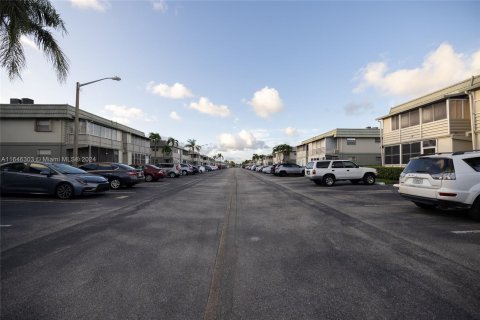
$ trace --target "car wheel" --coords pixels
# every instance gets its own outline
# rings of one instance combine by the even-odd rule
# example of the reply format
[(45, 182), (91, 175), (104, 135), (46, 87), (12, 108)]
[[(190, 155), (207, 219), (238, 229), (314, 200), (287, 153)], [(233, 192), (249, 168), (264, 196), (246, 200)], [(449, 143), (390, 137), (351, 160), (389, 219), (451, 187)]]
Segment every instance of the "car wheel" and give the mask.
[(473, 219), (477, 221), (480, 221), (480, 195), (474, 202), (472, 206), (469, 210), (469, 216)]
[(175, 178), (176, 176), (177, 175), (173, 172), (171, 172), (168, 174), (170, 178)]
[(329, 187), (333, 186), (335, 182), (335, 180), (334, 176), (330, 175), (328, 175), (323, 178), (323, 184), (324, 184)]
[(110, 180), (110, 188), (113, 189), (119, 189), (121, 185), (121, 183), (119, 179), (118, 178), (114, 178)]
[(188, 172), (184, 170), (183, 172), (182, 170), (182, 175), (185, 176), (189, 173)]
[(372, 174), (366, 174), (363, 179), (363, 182), (368, 185), (372, 185), (376, 183), (375, 182), (376, 180), (374, 175)]
[(280, 177), (283, 177), (287, 176), (287, 175), (285, 171), (281, 171), (279, 174)]
[(431, 210), (435, 208), (435, 206), (430, 204), (420, 203), (422, 202), (417, 202), (413, 201), (414, 204), (418, 207), (425, 210)]
[(69, 199), (73, 197), (73, 187), (68, 183), (62, 183), (58, 185), (55, 192), (57, 197), (61, 199)]
[(153, 181), (153, 176), (149, 174), (145, 175), (145, 180), (146, 182), (150, 182)]

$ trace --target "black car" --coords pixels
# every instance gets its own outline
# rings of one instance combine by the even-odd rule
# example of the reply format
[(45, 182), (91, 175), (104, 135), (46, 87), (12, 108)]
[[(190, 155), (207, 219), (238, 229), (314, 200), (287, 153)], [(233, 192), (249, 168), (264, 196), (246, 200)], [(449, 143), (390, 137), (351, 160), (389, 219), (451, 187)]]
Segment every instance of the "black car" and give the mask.
[(138, 171), (134, 168), (130, 166), (124, 164), (107, 162), (101, 163), (90, 163), (80, 166), (80, 169), (84, 170), (88, 172), (103, 176), (109, 181), (111, 189), (117, 189), (122, 186), (131, 187), (134, 185), (143, 181), (144, 177), (143, 171)]

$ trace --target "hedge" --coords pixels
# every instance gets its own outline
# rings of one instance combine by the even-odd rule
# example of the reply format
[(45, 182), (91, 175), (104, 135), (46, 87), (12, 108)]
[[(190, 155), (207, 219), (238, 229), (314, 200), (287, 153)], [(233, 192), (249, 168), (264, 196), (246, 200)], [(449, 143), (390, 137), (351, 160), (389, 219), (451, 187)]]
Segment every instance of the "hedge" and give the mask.
[(373, 166), (368, 166), (377, 170), (377, 178), (381, 179), (392, 180), (398, 180), (401, 172), (402, 172), (404, 168), (400, 167), (393, 167)]

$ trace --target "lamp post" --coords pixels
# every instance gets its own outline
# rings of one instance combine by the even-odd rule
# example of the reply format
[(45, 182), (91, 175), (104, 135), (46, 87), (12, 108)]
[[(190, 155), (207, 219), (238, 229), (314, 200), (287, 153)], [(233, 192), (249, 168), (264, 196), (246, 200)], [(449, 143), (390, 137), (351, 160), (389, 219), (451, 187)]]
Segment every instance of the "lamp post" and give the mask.
[(74, 138), (73, 155), (73, 159), (72, 159), (76, 166), (77, 164), (78, 166), (78, 146), (79, 124), (79, 99), (80, 87), (88, 85), (99, 81), (111, 79), (111, 80), (120, 81), (121, 79), (120, 77), (116, 76), (112, 77), (109, 77), (96, 80), (81, 84), (81, 83), (77, 82), (76, 85), (76, 100), (75, 109), (74, 130)]

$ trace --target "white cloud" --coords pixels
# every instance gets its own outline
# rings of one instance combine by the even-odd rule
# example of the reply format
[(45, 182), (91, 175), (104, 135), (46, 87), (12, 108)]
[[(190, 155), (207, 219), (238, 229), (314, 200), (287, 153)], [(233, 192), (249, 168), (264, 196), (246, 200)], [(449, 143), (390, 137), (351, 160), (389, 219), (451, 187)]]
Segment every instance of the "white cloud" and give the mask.
[(170, 112), (169, 117), (174, 120), (180, 121), (181, 119), (181, 118), (175, 111), (171, 111), (173, 112)]
[(266, 147), (264, 142), (257, 139), (251, 131), (242, 130), (237, 134), (223, 133), (218, 137), (219, 141), (218, 147), (220, 151), (240, 151), (248, 149), (261, 149)]
[(137, 108), (130, 108), (125, 106), (111, 105), (106, 105), (103, 110), (104, 116), (109, 119), (126, 125), (130, 124), (130, 120), (138, 120), (140, 119), (145, 121), (149, 121), (145, 114), (141, 109)]
[(34, 49), (37, 51), (40, 51), (35, 42), (30, 39), (27, 37), (23, 35), (20, 37), (20, 41), (22, 44)]
[(159, 11), (163, 13), (166, 12), (168, 7), (166, 1), (162, 0), (155, 0), (157, 1), (152, 1), (153, 8), (155, 11)]
[(214, 116), (224, 117), (228, 117), (230, 115), (230, 111), (228, 107), (229, 106), (221, 105), (215, 105), (211, 102), (210, 102), (208, 98), (204, 97), (201, 97), (198, 102), (193, 102), (190, 104), (190, 108), (195, 109), (201, 112), (201, 113), (205, 113)]
[(186, 98), (194, 96), (193, 95), (190, 89), (189, 89), (184, 85), (180, 83), (176, 83), (172, 86), (168, 86), (167, 84), (156, 84), (153, 82), (149, 82), (147, 85), (147, 91), (165, 98), (174, 99), (181, 99)]
[(283, 103), (277, 90), (273, 88), (265, 87), (264, 88), (254, 93), (253, 99), (247, 103), (254, 108), (255, 113), (259, 116), (263, 118), (267, 118), (271, 115), (280, 111), (283, 107)]
[(454, 48), (449, 43), (443, 43), (434, 51), (429, 53), (424, 59), (422, 65), (416, 68), (408, 69), (401, 69), (389, 72), (389, 68), (386, 62), (374, 62), (370, 63), (359, 71), (360, 84), (353, 91), (358, 93), (363, 91), (369, 87), (372, 87), (391, 95), (407, 97), (425, 94), (466, 79), (476, 74), (480, 73), (480, 49), (470, 55), (467, 55), (455, 52)]
[(105, 11), (109, 5), (108, 6), (108, 2), (101, 0), (70, 0), (71, 3), (73, 7), (76, 7), (80, 9), (92, 9), (98, 11)]
[(289, 136), (297, 136), (298, 134), (298, 130), (292, 127), (288, 127), (285, 129), (285, 133)]

